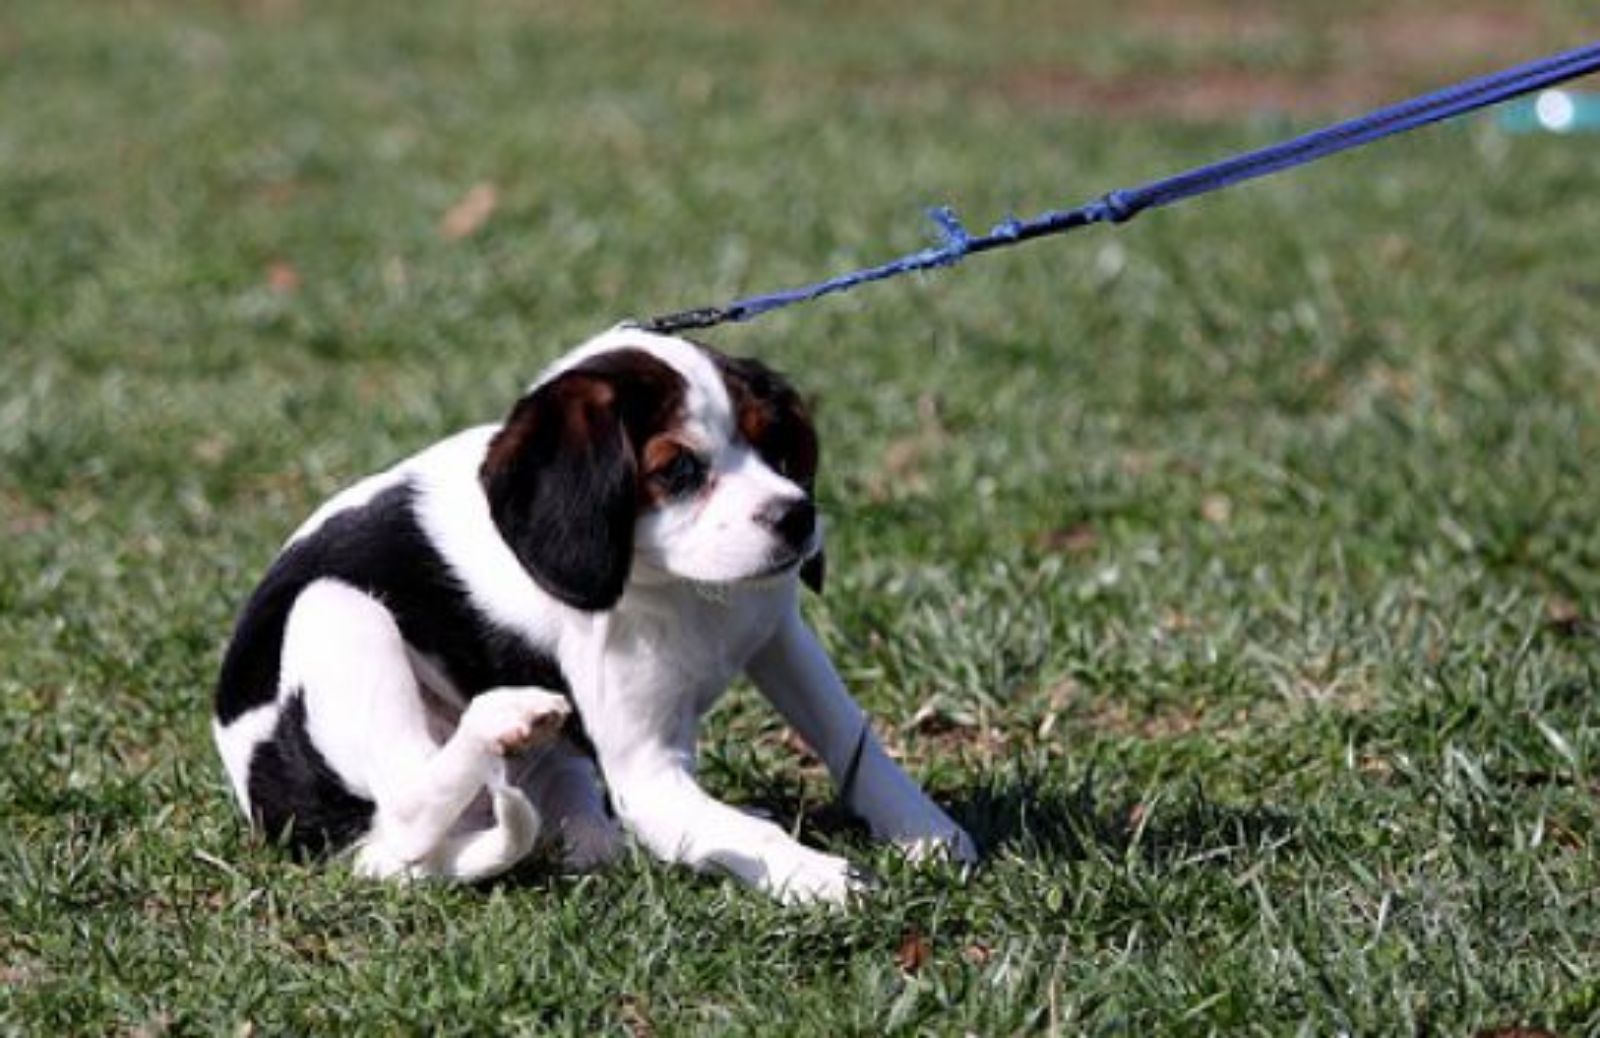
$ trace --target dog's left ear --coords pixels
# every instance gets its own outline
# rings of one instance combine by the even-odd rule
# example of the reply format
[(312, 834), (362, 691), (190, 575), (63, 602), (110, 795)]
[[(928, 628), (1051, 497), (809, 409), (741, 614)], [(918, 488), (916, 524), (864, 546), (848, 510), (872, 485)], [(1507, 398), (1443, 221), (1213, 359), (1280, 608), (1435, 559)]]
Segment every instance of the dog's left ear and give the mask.
[(821, 594), (824, 586), (826, 571), (826, 558), (824, 549), (819, 548), (817, 552), (804, 560), (799, 571), (800, 578), (814, 593)]
[[(820, 457), (819, 444), (808, 405), (783, 376), (756, 358), (734, 357), (703, 347), (715, 363), (728, 390), (739, 432), (769, 467), (813, 495)], [(800, 577), (809, 588), (821, 594), (826, 568), (824, 551), (820, 549), (801, 564)]]
[(636, 459), (621, 414), (618, 385), (603, 375), (576, 370), (559, 375), (522, 398), (490, 444), (479, 474), (493, 520), (508, 545), (540, 587), (570, 607), (593, 612), (612, 608), (621, 596), (631, 567), (637, 500)]

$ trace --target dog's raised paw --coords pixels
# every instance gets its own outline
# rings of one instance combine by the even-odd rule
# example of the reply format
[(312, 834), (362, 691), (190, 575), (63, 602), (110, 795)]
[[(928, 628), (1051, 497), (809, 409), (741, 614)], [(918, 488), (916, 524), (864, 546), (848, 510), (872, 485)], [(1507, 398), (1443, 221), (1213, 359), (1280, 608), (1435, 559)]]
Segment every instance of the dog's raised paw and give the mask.
[(558, 734), (571, 713), (571, 706), (563, 696), (537, 689), (503, 688), (485, 692), (474, 698), (461, 718), (461, 728), (481, 743), (486, 751), (499, 756), (506, 756), (547, 743)]

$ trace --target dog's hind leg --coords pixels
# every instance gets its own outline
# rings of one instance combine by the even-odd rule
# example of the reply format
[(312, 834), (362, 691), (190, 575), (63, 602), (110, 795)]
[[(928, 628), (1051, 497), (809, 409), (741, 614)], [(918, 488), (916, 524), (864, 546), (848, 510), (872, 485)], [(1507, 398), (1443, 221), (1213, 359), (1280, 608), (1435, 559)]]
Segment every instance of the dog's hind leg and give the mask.
[[(369, 875), (440, 875), (479, 878), (487, 865), (509, 866), (529, 851), (537, 837), (537, 819), (524, 797), (506, 783), (504, 755), (554, 737), (570, 710), (562, 697), (535, 689), (500, 689), (484, 693), (469, 703), (453, 733), (440, 745), (429, 731), (428, 710), (393, 615), (375, 598), (339, 581), (323, 580), (312, 584), (298, 597), (287, 626), (283, 662), (284, 688), (303, 695), (310, 737), (325, 760), (355, 794), (375, 804), (372, 826), (357, 852), (355, 869)], [(492, 792), (497, 824), (487, 831), (447, 840), (466, 807), (487, 786)]]

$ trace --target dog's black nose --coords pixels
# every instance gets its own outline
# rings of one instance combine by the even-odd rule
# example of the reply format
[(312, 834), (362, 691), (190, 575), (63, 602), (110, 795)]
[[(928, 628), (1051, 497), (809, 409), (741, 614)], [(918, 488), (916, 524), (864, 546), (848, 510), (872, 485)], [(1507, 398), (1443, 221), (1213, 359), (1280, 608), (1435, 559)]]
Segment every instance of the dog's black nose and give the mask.
[(762, 522), (779, 535), (788, 545), (797, 550), (806, 547), (816, 528), (816, 509), (809, 497), (796, 500), (781, 501), (765, 509), (760, 517)]

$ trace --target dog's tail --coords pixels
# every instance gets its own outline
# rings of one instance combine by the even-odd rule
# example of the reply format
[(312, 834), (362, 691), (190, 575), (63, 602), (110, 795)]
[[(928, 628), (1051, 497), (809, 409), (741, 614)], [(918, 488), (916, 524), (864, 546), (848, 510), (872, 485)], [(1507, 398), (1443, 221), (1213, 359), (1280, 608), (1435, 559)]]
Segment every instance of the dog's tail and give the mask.
[(494, 824), (486, 829), (447, 837), (430, 856), (430, 871), (442, 877), (464, 882), (475, 882), (499, 875), (528, 856), (535, 846), (542, 829), (542, 821), (526, 796), (518, 789), (505, 783), (491, 782), (488, 788), (493, 806)]

